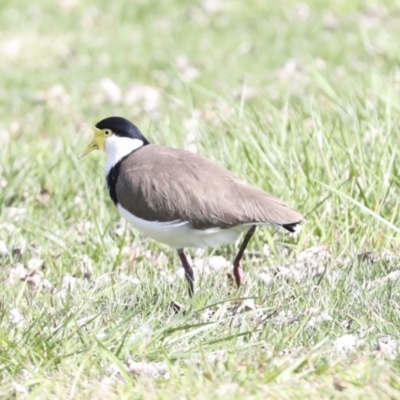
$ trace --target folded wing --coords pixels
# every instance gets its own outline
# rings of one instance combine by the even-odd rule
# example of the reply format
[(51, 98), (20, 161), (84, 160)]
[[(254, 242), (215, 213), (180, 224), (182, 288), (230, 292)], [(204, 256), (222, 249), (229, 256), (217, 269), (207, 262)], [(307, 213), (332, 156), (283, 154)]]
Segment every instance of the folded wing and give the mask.
[(118, 203), (134, 215), (149, 221), (170, 222), (179, 220), (189, 221), (195, 229), (207, 229), (215, 227), (227, 228), (245, 224), (268, 224), (281, 226), (290, 231), (294, 231), (296, 226), (303, 218), (300, 214), (292, 209), (285, 203), (279, 199), (263, 191), (244, 182), (225, 169), (212, 161), (195, 154), (181, 150), (150, 144), (134, 152), (122, 161), (116, 186), (116, 192)]

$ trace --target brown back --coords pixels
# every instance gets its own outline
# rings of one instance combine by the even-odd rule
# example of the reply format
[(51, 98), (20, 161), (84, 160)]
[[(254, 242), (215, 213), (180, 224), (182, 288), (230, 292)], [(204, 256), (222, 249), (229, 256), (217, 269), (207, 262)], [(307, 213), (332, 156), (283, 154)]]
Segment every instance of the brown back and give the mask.
[(302, 221), (302, 216), (279, 199), (263, 191), (244, 182), (222, 167), (212, 161), (198, 155), (183, 150), (165, 147), (153, 144), (149, 144), (132, 153), (122, 161), (116, 186), (116, 193), (118, 201), (123, 207), (136, 216), (149, 221), (169, 222), (178, 220), (189, 221), (195, 229), (206, 229), (216, 227), (226, 228), (248, 223), (267, 223), (275, 225), (280, 225), (296, 223)]

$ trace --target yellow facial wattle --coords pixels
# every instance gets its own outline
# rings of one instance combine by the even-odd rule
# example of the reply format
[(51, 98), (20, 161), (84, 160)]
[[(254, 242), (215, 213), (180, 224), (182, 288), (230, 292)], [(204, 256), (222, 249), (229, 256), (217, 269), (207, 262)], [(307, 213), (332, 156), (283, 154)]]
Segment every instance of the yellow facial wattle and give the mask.
[(89, 153), (94, 150), (104, 150), (104, 144), (106, 137), (103, 130), (97, 129), (99, 128), (94, 128), (94, 137), (93, 139), (85, 149), (79, 154), (79, 158), (81, 158)]

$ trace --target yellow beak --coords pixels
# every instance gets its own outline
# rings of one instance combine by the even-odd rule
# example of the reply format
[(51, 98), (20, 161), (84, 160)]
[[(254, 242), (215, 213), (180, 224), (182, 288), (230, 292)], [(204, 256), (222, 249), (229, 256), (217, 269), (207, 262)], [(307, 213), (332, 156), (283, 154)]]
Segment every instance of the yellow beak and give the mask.
[(78, 157), (79, 159), (83, 157), (89, 153), (94, 150), (104, 150), (104, 146), (105, 138), (102, 130), (98, 129), (99, 128), (94, 128), (94, 138), (84, 150), (80, 153)]

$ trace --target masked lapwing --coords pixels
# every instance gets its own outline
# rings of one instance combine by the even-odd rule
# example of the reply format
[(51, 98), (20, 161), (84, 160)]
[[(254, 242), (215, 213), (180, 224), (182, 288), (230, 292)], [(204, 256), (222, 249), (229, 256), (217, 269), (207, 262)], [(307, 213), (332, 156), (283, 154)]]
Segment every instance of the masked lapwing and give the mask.
[(135, 228), (147, 236), (176, 249), (181, 261), (189, 287), (189, 294), (193, 295), (194, 277), (193, 270), (184, 253), (184, 248), (197, 248), (216, 247), (235, 242), (242, 233), (246, 234), (233, 263), (233, 273), (238, 288), (244, 280), (241, 259), (245, 249), (258, 225), (272, 225), (290, 232), (296, 232), (301, 229), (302, 215), (289, 207), (286, 203), (256, 187), (248, 184), (214, 162), (199, 155), (179, 149), (166, 147), (150, 143), (135, 125), (128, 120), (120, 117), (109, 117), (98, 122), (94, 129), (94, 139), (79, 156), (81, 157), (96, 149), (103, 150), (107, 154), (106, 167), (106, 183), (111, 198), (121, 215)]

